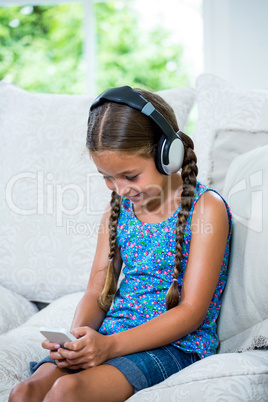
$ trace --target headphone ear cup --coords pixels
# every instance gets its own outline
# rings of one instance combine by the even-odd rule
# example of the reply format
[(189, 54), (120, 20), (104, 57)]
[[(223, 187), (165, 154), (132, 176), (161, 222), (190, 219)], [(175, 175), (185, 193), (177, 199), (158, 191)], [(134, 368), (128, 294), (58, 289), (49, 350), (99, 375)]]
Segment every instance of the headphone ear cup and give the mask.
[(182, 167), (184, 159), (184, 145), (181, 139), (177, 138), (178, 139), (173, 140), (169, 147), (168, 152), (168, 161), (169, 161), (168, 165), (163, 164), (163, 168), (168, 174), (172, 174), (175, 173)]
[[(179, 137), (175, 139), (169, 144), (165, 136), (166, 135), (162, 135), (159, 141), (156, 149), (155, 158), (155, 162), (157, 170), (161, 173), (166, 175), (170, 175), (177, 172), (181, 168), (183, 164), (184, 156), (184, 146), (182, 141)], [(166, 156), (167, 164), (165, 164), (165, 158), (164, 153)]]
[(164, 171), (162, 163), (162, 149), (164, 145), (166, 138), (164, 135), (162, 135), (157, 145), (155, 155), (155, 164), (158, 171), (162, 174), (166, 175), (168, 174)]

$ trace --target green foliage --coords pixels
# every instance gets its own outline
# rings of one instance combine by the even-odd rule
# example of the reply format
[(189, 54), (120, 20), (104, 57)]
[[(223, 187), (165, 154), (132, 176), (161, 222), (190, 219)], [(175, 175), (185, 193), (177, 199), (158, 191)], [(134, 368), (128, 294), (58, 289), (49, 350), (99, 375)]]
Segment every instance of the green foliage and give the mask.
[[(115, 3), (100, 3), (96, 5), (96, 14), (98, 23), (98, 87), (105, 89), (112, 86), (118, 86), (127, 83), (132, 86), (156, 90), (164, 89), (188, 84), (188, 79), (186, 75), (180, 71), (183, 51), (182, 46), (176, 45), (170, 43), (170, 33), (166, 31), (161, 27), (157, 26), (152, 30), (142, 30), (139, 26), (139, 16), (133, 6), (133, 2), (129, 1), (128, 6), (118, 10)], [(174, 67), (170, 72), (169, 66)]]
[[(4, 79), (30, 91), (56, 93), (85, 93), (85, 79), (86, 67), (83, 58), (83, 6), (77, 3), (54, 6), (16, 7), (0, 7), (0, 79)], [(135, 10), (133, 0), (115, 2), (95, 3), (95, 8), (97, 31), (97, 93), (109, 87), (128, 84), (132, 86), (156, 90), (188, 85), (189, 81), (182, 68), (183, 52), (182, 46), (172, 43), (170, 39), (171, 34), (160, 26), (156, 26), (153, 30), (141, 28), (138, 12)]]
[[(62, 93), (84, 93), (84, 86), (83, 77), (85, 72), (85, 68), (82, 57), (82, 41), (83, 37), (82, 22), (83, 10), (81, 5), (73, 3), (70, 9), (70, 5), (26, 7), (12, 7), (0, 8), (0, 79), (5, 79), (27, 90), (39, 92)], [(30, 13), (25, 13), (28, 9)]]

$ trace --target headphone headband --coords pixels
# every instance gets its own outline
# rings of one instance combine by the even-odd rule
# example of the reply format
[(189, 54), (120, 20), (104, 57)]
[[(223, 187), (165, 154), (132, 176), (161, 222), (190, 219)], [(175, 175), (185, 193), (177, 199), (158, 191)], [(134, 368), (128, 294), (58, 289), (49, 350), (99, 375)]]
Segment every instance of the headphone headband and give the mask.
[[(156, 159), (156, 164), (159, 171), (163, 174), (170, 174), (179, 170), (182, 164), (184, 156), (184, 147), (178, 132), (177, 134), (163, 115), (149, 102), (138, 92), (128, 86), (123, 86), (116, 88), (112, 88), (105, 91), (96, 98), (92, 104), (89, 111), (89, 117), (93, 109), (94, 109), (108, 101), (126, 105), (139, 111), (153, 120), (163, 133), (164, 137), (160, 139), (161, 147), (160, 151), (156, 151), (160, 156), (161, 162), (159, 163)], [(176, 144), (174, 148), (177, 154), (178, 151), (180, 155), (176, 155), (178, 159), (176, 162), (171, 163), (170, 159), (170, 151), (172, 144)], [(169, 167), (170, 163), (173, 167)], [(174, 160), (174, 155), (171, 156)]]
[(171, 141), (178, 137), (178, 136), (162, 114), (149, 102), (138, 92), (134, 90), (129, 86), (121, 86), (123, 87), (113, 88), (109, 89), (101, 94), (95, 99), (90, 108), (90, 112), (95, 108), (99, 106), (108, 101), (126, 105), (140, 111), (140, 112), (149, 117), (160, 127), (167, 138)]

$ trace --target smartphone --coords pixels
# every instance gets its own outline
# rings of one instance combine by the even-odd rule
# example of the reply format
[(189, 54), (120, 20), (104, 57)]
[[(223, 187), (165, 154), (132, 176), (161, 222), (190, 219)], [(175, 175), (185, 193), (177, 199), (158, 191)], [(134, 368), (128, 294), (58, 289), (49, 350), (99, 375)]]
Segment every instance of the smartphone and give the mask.
[(41, 327), (40, 330), (41, 334), (51, 342), (53, 343), (57, 343), (61, 345), (61, 347), (64, 347), (65, 342), (74, 341), (78, 340), (69, 332), (69, 331), (63, 328), (45, 327)]

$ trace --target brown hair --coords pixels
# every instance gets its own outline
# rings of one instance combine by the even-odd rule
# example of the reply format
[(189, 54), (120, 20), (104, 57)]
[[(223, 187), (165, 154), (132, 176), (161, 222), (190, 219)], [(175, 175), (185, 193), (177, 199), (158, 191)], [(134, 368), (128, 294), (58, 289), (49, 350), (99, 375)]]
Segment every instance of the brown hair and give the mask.
[[(156, 146), (162, 134), (160, 128), (154, 124), (152, 120), (138, 111), (126, 105), (119, 105), (113, 102), (107, 102), (93, 110), (89, 119), (86, 145), (91, 153), (95, 153), (109, 150), (125, 152), (147, 157), (155, 157)], [(196, 185), (196, 178), (198, 171), (196, 163), (197, 159), (193, 150), (194, 146), (192, 140), (184, 133), (180, 132), (181, 138), (184, 144), (185, 152), (181, 176), (182, 174), (183, 186), (181, 196), (181, 208), (178, 214), (176, 233), (176, 250), (175, 265), (172, 283), (167, 293), (166, 300), (167, 310), (172, 308), (178, 305), (180, 298), (177, 281), (180, 271), (180, 266), (182, 258), (182, 246), (184, 235), (184, 230), (191, 207)], [(110, 245), (109, 262), (106, 278), (105, 286), (99, 298), (99, 305), (104, 311), (108, 311), (111, 305), (116, 289), (117, 284), (112, 261), (115, 253), (116, 241), (116, 231), (120, 208), (121, 198), (113, 190), (111, 200), (111, 210), (109, 226), (109, 241)], [(136, 90), (159, 111), (167, 120), (176, 132), (179, 130), (175, 115), (173, 110), (159, 95), (143, 90)]]

